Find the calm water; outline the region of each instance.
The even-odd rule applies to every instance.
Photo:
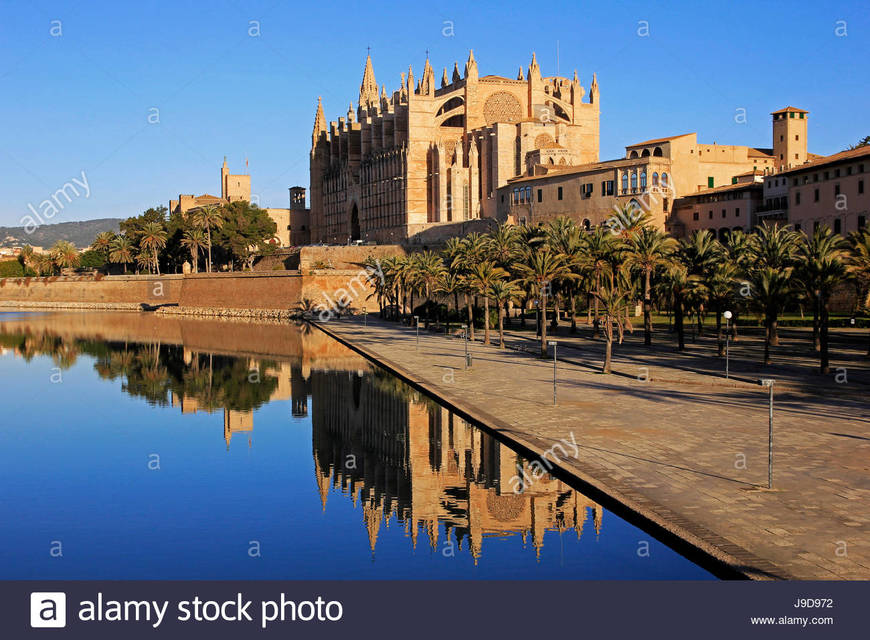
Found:
[[[524,458],[316,330],[292,325],[264,325],[162,317],[151,314],[0,314],[0,397],[3,409],[0,460],[0,579],[284,579],[423,578],[706,579],[709,574],[557,479],[544,475],[515,495],[513,478],[529,468]]]

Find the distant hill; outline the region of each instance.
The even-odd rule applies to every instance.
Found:
[[[30,234],[26,233],[24,227],[0,227],[0,247],[8,247],[28,244],[45,248],[49,248],[59,240],[66,240],[72,243],[78,248],[82,249],[91,245],[97,235],[102,232],[109,231],[117,233],[119,229],[120,218],[107,218],[102,219],[41,225]]]

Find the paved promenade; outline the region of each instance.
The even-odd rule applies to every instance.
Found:
[[[473,343],[473,367],[464,369],[464,341],[420,329],[418,348],[414,329],[370,316],[365,327],[361,316],[322,324],[323,329],[370,355],[502,435],[533,451],[544,452],[556,441],[573,433],[581,451],[577,458],[561,459],[562,466],[582,481],[628,506],[630,511],[754,578],[841,579],[870,579],[870,401],[858,350],[848,369],[855,382],[842,383],[795,373],[785,365],[773,370],[781,381],[775,392],[773,490],[768,490],[768,407],[766,390],[753,383],[758,367],[748,359],[741,361],[740,348],[753,355],[759,346],[744,338],[732,364],[739,379],[727,381],[717,375],[722,362],[699,352],[687,356],[672,354],[670,345],[657,345],[644,357],[642,344],[616,349],[613,376],[599,373],[602,344],[580,337],[559,336],[558,403],[553,407],[553,362],[522,352],[536,348],[532,335],[510,334],[509,350]]]

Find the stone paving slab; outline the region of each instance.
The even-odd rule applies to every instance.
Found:
[[[660,374],[645,382],[632,375],[604,375],[583,364],[558,364],[558,406],[553,406],[553,362],[526,353],[473,343],[473,367],[464,369],[464,341],[420,330],[419,347],[414,329],[368,317],[332,321],[321,328],[428,391],[498,434],[537,454],[573,433],[581,451],[576,459],[561,460],[563,467],[581,482],[628,507],[637,516],[744,575],[759,579],[870,579],[870,400],[853,389],[827,389],[822,393],[806,393],[796,386],[777,390],[775,397],[774,442],[774,491],[766,491],[768,468],[768,407],[766,390],[748,383],[719,384],[708,375],[681,368],[678,375],[659,364]],[[614,361],[617,370],[637,365],[630,356]]]

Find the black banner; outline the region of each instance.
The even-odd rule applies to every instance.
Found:
[[[258,582],[68,581],[49,582],[12,581],[0,583],[0,637],[13,639],[34,637],[85,638],[181,638],[206,636],[210,638],[289,637],[316,638],[378,637],[439,638],[535,637],[557,637],[778,638],[866,638],[870,582],[615,582],[361,581],[333,582],[268,581]]]

